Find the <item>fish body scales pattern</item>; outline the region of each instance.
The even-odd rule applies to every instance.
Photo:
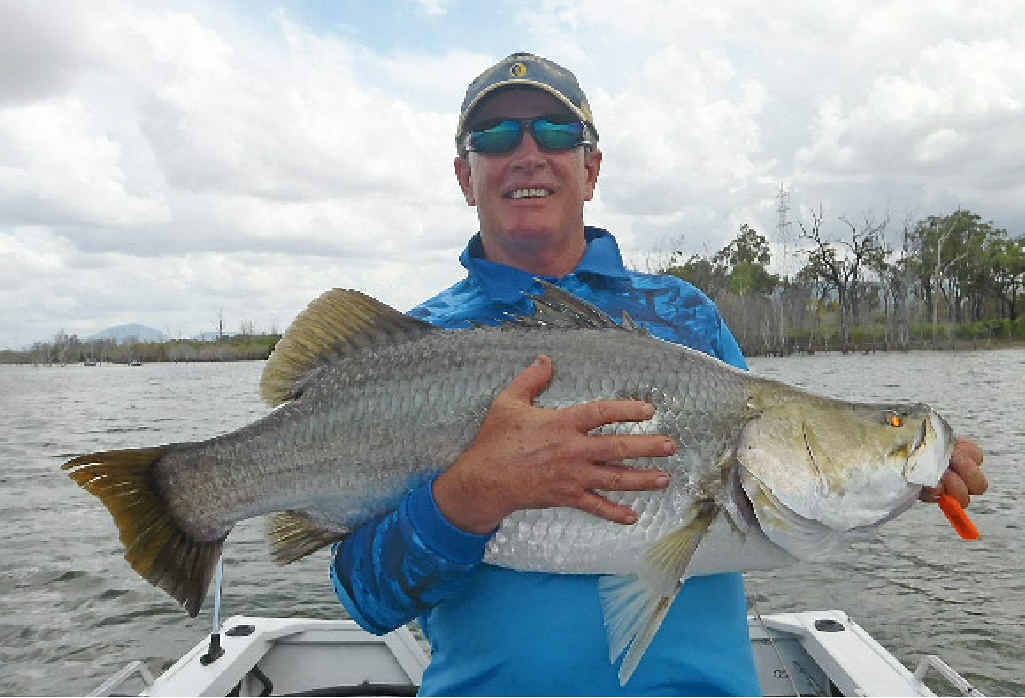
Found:
[[[488,561],[518,568],[571,571],[603,564],[610,544],[637,547],[677,528],[695,493],[705,486],[743,405],[746,375],[712,359],[656,339],[617,329],[530,329],[505,327],[431,333],[414,341],[372,347],[314,370],[307,378],[299,397],[252,424],[197,447],[206,450],[200,459],[186,450],[171,454],[158,465],[181,521],[203,522],[202,529],[218,529],[240,519],[290,509],[303,511],[333,528],[349,529],[395,506],[409,488],[449,466],[471,442],[496,395],[542,352],[552,357],[555,377],[536,404],[554,408],[600,399],[640,399],[654,402],[657,414],[645,423],[612,425],[603,431],[623,433],[665,433],[681,445],[673,458],[633,462],[634,467],[661,467],[671,472],[670,489],[652,493],[616,493],[617,499],[635,508],[642,520],[627,528],[575,510],[557,509],[521,511],[507,518],[488,549]]]

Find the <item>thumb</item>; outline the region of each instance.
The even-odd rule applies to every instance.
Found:
[[[553,371],[551,359],[545,355],[540,355],[533,363],[518,374],[510,383],[504,392],[513,399],[528,405],[532,404],[535,398],[546,388],[552,377]]]

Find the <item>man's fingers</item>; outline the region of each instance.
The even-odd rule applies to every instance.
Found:
[[[988,482],[980,467],[983,461],[983,451],[976,443],[966,440],[960,439],[955,442],[948,469],[944,474],[936,488],[923,488],[920,499],[927,502],[935,502],[940,494],[952,495],[962,506],[967,506],[971,495],[982,495],[988,488]]]
[[[943,476],[940,483],[944,494],[952,495],[963,507],[967,507],[970,500],[969,492],[965,483],[959,475],[952,471],[948,470]]]
[[[580,455],[593,463],[621,462],[627,460],[641,458],[659,458],[675,454],[676,446],[672,439],[659,435],[597,435],[587,437]]]
[[[971,458],[962,451],[955,450],[951,458],[950,467],[963,481],[969,494],[979,495],[984,493],[988,487],[988,482],[983,472],[978,466],[978,462]]]
[[[649,403],[631,400],[609,400],[586,403],[569,407],[564,410],[579,431],[584,433],[605,425],[620,422],[637,422],[649,419],[654,415],[654,407]]]
[[[586,511],[606,520],[626,525],[635,524],[638,518],[635,512],[628,507],[617,504],[597,494],[586,492],[581,495],[575,504],[576,508]]]
[[[670,479],[666,473],[654,470],[638,470],[606,464],[592,468],[585,479],[584,486],[588,489],[593,489],[611,491],[646,491],[666,488]]]
[[[550,358],[545,355],[540,355],[533,363],[518,374],[503,391],[505,395],[523,403],[532,404],[535,398],[546,388],[552,377],[552,363]]]
[[[973,442],[962,439],[955,442],[953,456],[961,456],[976,464],[977,466],[981,466],[984,459],[984,455],[982,450],[978,445]]]

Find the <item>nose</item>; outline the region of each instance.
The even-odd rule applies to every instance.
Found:
[[[545,156],[545,152],[541,150],[539,145],[530,129],[526,129],[520,143],[511,155],[513,159],[511,164],[515,168],[523,169],[531,171],[544,167],[546,163]]]

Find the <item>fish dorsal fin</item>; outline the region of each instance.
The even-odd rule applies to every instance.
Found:
[[[646,333],[645,330],[636,324],[628,312],[624,310],[622,313],[622,321],[621,326],[625,329],[632,331]]]
[[[643,566],[637,575],[604,576],[599,579],[599,593],[612,663],[629,647],[619,670],[620,685],[624,687],[636,669],[682,586],[686,570],[701,540],[718,513],[718,507],[710,503],[701,503],[690,523],[655,542],[645,551]]]
[[[380,344],[394,344],[440,330],[426,322],[408,316],[375,299],[355,290],[333,289],[322,294],[300,313],[276,346],[267,363],[261,379],[261,395],[267,404],[274,406],[295,398],[300,394],[303,380],[313,370],[351,352]]]
[[[542,288],[541,295],[526,294],[535,304],[534,320],[550,326],[581,328],[615,328],[619,327],[607,313],[575,295],[539,278],[534,279]]]
[[[348,535],[349,531],[327,528],[320,524],[307,513],[300,511],[286,511],[274,515],[267,521],[267,532],[275,561],[280,565],[285,565],[300,559],[323,547],[342,540]]]
[[[567,291],[539,278],[534,279],[542,288],[542,294],[525,294],[534,302],[535,312],[530,316],[516,318],[514,324],[527,327],[547,327],[604,329],[608,328],[625,329],[646,334],[644,330],[638,327],[629,315],[624,311],[622,326],[616,323],[612,317],[594,305]]]

